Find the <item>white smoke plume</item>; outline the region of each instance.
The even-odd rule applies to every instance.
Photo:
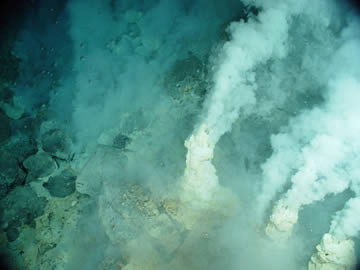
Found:
[[[152,234],[151,240],[138,240],[134,242],[132,261],[147,264],[147,260],[159,260],[160,266],[153,269],[206,269],[212,259],[218,263],[210,269],[263,269],[298,269],[310,256],[302,246],[310,233],[292,238],[284,249],[276,247],[257,230],[267,216],[267,210],[275,205],[275,209],[286,210],[286,221],[282,212],[272,217],[283,225],[284,230],[291,230],[302,208],[348,189],[360,196],[360,145],[358,120],[360,116],[360,72],[357,65],[360,54],[359,22],[333,0],[241,0],[258,11],[248,17],[231,11],[227,4],[235,5],[236,0],[227,3],[203,0],[193,1],[169,0],[138,1],[94,0],[69,0],[70,34],[74,48],[71,76],[62,82],[60,89],[68,92],[72,99],[71,124],[76,146],[86,148],[108,140],[112,144],[100,147],[78,178],[78,190],[95,198],[103,227],[99,226],[94,231],[104,231],[113,243],[122,243],[122,236],[132,235],[132,225],[123,230],[120,216],[128,214],[122,205],[119,195],[126,186],[124,182],[135,182],[148,187],[156,198],[167,199],[154,206],[146,200],[156,213],[149,220],[134,208],[134,214]],[[179,89],[181,101],[172,99],[166,84],[162,82],[176,62],[187,57],[188,51],[200,58],[203,65],[207,65],[208,54],[213,52],[210,83],[203,77],[190,80],[189,85],[206,82],[207,96],[202,96],[196,107],[188,104],[197,99],[191,90]],[[358,236],[360,203],[357,197],[348,201],[343,210],[336,213],[331,224],[330,233],[340,238]],[[117,166],[119,150],[113,148],[112,134],[129,136],[122,153],[129,158],[125,165]],[[168,255],[153,247],[172,242],[164,232],[173,227],[179,232]],[[219,40],[219,33],[231,19],[245,17],[228,25],[229,41]],[[172,256],[181,258],[177,267],[169,267],[166,261]],[[92,153],[77,151],[81,164]],[[224,258],[213,258],[207,249],[225,254]],[[265,153],[258,151],[254,145],[264,145],[269,151]],[[61,111],[64,104],[54,97],[53,101]],[[217,156],[220,151],[230,155],[229,159]],[[239,195],[245,192],[251,200],[247,201]],[[234,203],[242,213],[232,211]],[[230,174],[221,175],[220,170],[228,170]],[[173,188],[178,183],[183,189]],[[208,231],[216,233],[209,238]],[[128,132],[127,125],[135,128]],[[115,246],[115,254],[121,249]],[[100,151],[112,153],[107,156]],[[225,139],[231,142],[222,144]],[[256,125],[251,125],[252,118]]]
[[[328,195],[340,193],[349,188],[358,195],[359,177],[359,171],[358,167],[359,161],[360,142],[358,136],[360,129],[358,122],[360,111],[358,104],[360,93],[359,72],[357,66],[360,49],[359,33],[356,27],[358,23],[354,17],[349,17],[347,25],[333,41],[340,44],[333,54],[322,79],[326,89],[324,96],[324,102],[310,110],[306,110],[291,119],[288,126],[283,129],[279,134],[272,136],[271,143],[273,150],[273,154],[263,165],[263,178],[262,191],[258,198],[258,208],[261,218],[264,217],[266,208],[269,207],[276,194],[282,191],[289,182],[290,187],[276,204],[270,220],[280,227],[282,212],[292,212],[294,217],[288,229],[290,232],[297,219],[297,215],[303,206],[324,200]],[[357,199],[351,199],[346,205],[343,211],[338,212],[332,223],[330,232],[343,237],[353,237],[358,234],[358,230],[350,229],[356,227],[356,216],[358,216]]]
[[[255,93],[257,89],[255,78],[255,69],[258,65],[266,63],[271,58],[280,59],[286,55],[286,46],[288,27],[288,15],[285,5],[264,11],[256,19],[251,19],[247,22],[242,21],[231,24],[229,28],[232,37],[230,41],[225,43],[220,53],[218,66],[213,78],[214,84],[212,93],[207,101],[207,106],[202,120],[199,126],[185,143],[188,150],[184,181],[184,188],[187,193],[190,189],[203,199],[209,200],[218,186],[216,172],[212,162],[215,145],[223,134],[231,130],[232,125],[239,115],[240,108],[246,110],[256,104]]]
[[[360,116],[360,109],[354,100],[360,99],[360,84],[352,78],[340,79],[333,83],[330,97],[325,106],[307,112],[292,121],[293,127],[289,133],[280,135],[278,140],[286,136],[296,143],[288,145],[280,145],[285,148],[276,148],[284,155],[291,153],[290,161],[296,161],[290,163],[290,166],[286,167],[286,174],[280,174],[279,177],[282,181],[286,181],[292,171],[297,171],[290,178],[292,185],[290,189],[283,197],[284,203],[293,209],[297,211],[302,205],[306,205],[322,199],[329,194],[342,192],[349,187],[352,181],[357,181],[358,175],[358,170],[356,165],[359,160],[356,153],[360,150],[357,135],[360,130],[356,117]],[[266,171],[268,164],[264,165],[265,179],[266,182],[269,171]],[[275,159],[270,159],[270,163],[275,169],[278,165],[273,163]],[[310,139],[305,138],[310,135]],[[279,166],[287,166],[283,164]]]
[[[345,205],[344,209],[336,213],[332,220],[330,229],[330,233],[334,235],[339,239],[350,238],[358,237],[360,232],[360,222],[359,218],[360,214],[360,198],[356,197],[349,200]]]
[[[251,18],[247,23],[243,21],[232,23],[229,28],[232,37],[231,41],[227,42],[223,47],[219,57],[218,67],[213,78],[214,82],[214,87],[212,95],[209,98],[205,116],[203,122],[209,129],[211,139],[215,144],[223,134],[230,130],[233,123],[238,117],[240,109],[255,104],[256,100],[255,94],[257,89],[257,84],[255,80],[255,68],[259,65],[267,62],[270,58],[277,59],[286,56],[287,51],[286,46],[289,22],[287,7],[281,6],[280,7],[267,10],[260,13],[256,20]]]

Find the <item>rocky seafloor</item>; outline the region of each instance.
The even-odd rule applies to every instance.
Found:
[[[84,211],[93,211],[94,205],[93,197],[101,186],[101,179],[95,179],[102,162],[107,160],[107,156],[117,163],[121,158],[126,159],[136,154],[131,149],[131,144],[136,143],[137,137],[148,136],[151,131],[151,124],[141,122],[141,111],[131,115],[125,115],[118,128],[110,131],[101,137],[96,147],[96,152],[88,161],[84,161],[85,167],[77,161],[83,157],[76,156],[71,152],[72,138],[48,114],[47,104],[44,104],[31,114],[24,112],[20,105],[15,104],[16,97],[7,83],[5,75],[2,79],[1,94],[0,126],[1,148],[0,153],[1,185],[0,189],[1,227],[1,249],[10,265],[14,265],[16,269],[62,269],[74,254],[68,254],[61,245],[67,245],[80,230],[88,239],[80,239],[90,245],[97,245],[98,239],[106,236],[94,236],[92,232],[83,232],[81,216]],[[173,216],[176,212],[177,205],[175,200],[167,200],[152,197],[148,190],[138,183],[126,183],[121,185],[115,199],[107,195],[102,203],[111,205],[98,211],[111,211],[107,216],[117,218],[116,223],[104,222],[109,228],[105,228],[105,232],[113,234],[112,240],[122,245],[142,236],[144,230],[149,233],[148,237],[158,239],[160,247],[170,254],[183,245],[185,234],[184,229],[175,222]],[[184,63],[180,61],[175,65],[173,73],[167,78],[167,85],[171,84],[175,103],[184,95],[194,95],[199,100],[199,95],[204,89],[199,80],[193,79],[194,69],[197,76],[202,76],[202,62],[191,55]],[[125,256],[112,261],[105,257],[99,260],[99,269],[121,269],[128,263]],[[162,239],[166,239],[166,243],[162,243]],[[161,161],[156,161],[162,166]],[[86,187],[82,184],[86,181]],[[88,182],[93,183],[93,187]]]
[[[142,144],[150,144],[152,132],[162,124],[155,114],[153,122],[142,116],[145,112],[141,110],[131,113],[124,113],[117,127],[104,131],[96,142],[91,145],[89,153],[75,154],[72,149],[74,139],[53,116],[46,102],[36,107],[30,112],[25,109],[11,89],[15,85],[19,75],[19,58],[13,55],[11,47],[0,56],[6,61],[6,66],[2,65],[0,93],[1,102],[0,117],[0,184],[1,246],[2,256],[13,269],[79,269],[74,260],[80,260],[83,247],[94,248],[101,245],[98,256],[89,266],[83,265],[81,269],[143,269],[144,265],[148,265],[149,269],[157,269],[156,252],[168,258],[168,265],[184,250],[182,256],[186,256],[187,245],[193,245],[192,241],[207,242],[209,237],[207,229],[189,237],[189,233],[176,219],[178,200],[159,194],[154,194],[143,184],[136,181],[124,181],[124,183],[113,183],[107,168],[121,167],[121,162],[131,162],[141,150]],[[164,105],[175,118],[177,108],[184,102],[188,104],[188,112],[183,121],[187,122],[188,130],[178,131],[184,134],[190,133],[194,120],[194,115],[199,109],[206,90],[206,59],[201,59],[190,52],[187,58],[176,61],[164,78],[162,83],[168,88],[173,103]],[[135,267],[129,260],[132,246],[143,243],[154,246],[145,248],[155,253],[145,257],[154,258],[153,262],[143,261],[135,262]],[[151,160],[155,167],[171,166],[171,160],[159,160]],[[92,222],[102,227],[103,231],[93,231],[87,222]],[[123,251],[113,255],[115,246]],[[177,147],[173,147],[171,155],[176,156]],[[115,187],[119,191],[115,193],[111,192]],[[80,251],[70,247],[78,246]],[[183,172],[178,169],[178,176]],[[162,107],[157,114],[162,113]],[[106,248],[106,242],[111,247]]]
[[[328,229],[332,216],[352,194],[349,189],[337,197],[330,197],[326,205],[315,204],[301,212],[291,239],[282,246],[265,236],[265,224],[255,222],[253,210],[265,163],[273,153],[274,134],[286,131],[291,119],[317,106],[321,107],[326,97],[324,82],[313,71],[325,69],[328,59],[340,42],[338,24],[332,29],[321,25],[308,30],[308,15],[297,16],[289,27],[289,51],[287,55],[257,64],[246,78],[244,86],[255,84],[258,107],[241,109],[228,129],[217,143],[210,161],[220,182],[220,190],[232,190],[207,204],[195,209],[197,197],[186,193],[183,183],[188,151],[184,144],[204,115],[216,81],[213,76],[222,60],[221,47],[230,40],[232,21],[242,21],[239,25],[245,25],[250,18],[255,22],[260,9],[230,0],[227,7],[214,0],[212,9],[206,10],[207,2],[175,1],[108,1],[48,1],[24,0],[20,10],[16,5],[3,12],[8,13],[0,28],[0,174],[0,256],[11,269],[48,270],[76,269],[103,270],[263,269],[268,265],[274,269],[307,269],[307,264],[322,236]],[[306,62],[319,57],[319,65],[313,65]],[[289,187],[285,186],[273,199],[272,203]],[[172,7],[184,8],[178,14]],[[314,51],[306,48],[313,43]],[[233,99],[229,94],[223,101]]]

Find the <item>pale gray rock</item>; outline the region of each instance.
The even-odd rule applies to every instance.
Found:
[[[76,181],[76,190],[80,193],[89,195],[93,197],[97,197],[101,191],[102,186],[103,182],[111,180],[118,179],[119,175],[119,170],[122,170],[125,166],[127,159],[122,150],[115,148],[103,145],[98,145],[95,153],[89,160],[81,171]]]

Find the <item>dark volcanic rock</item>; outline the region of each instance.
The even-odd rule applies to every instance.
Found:
[[[35,154],[38,151],[37,146],[35,140],[30,137],[23,135],[19,135],[17,136],[12,138],[11,141],[3,148],[15,155],[18,160],[18,161],[22,162],[23,161],[30,156]]]
[[[54,161],[51,157],[51,156],[44,152],[38,152],[38,153],[27,158],[23,163],[24,167],[25,167],[29,174],[36,178],[40,178],[48,176],[54,172],[56,168],[56,165]]]
[[[0,144],[6,141],[11,135],[11,131],[10,120],[2,110],[0,110]]]
[[[44,187],[48,189],[51,195],[55,197],[65,197],[72,194],[75,190],[75,185],[76,175],[72,172],[74,171],[67,169],[69,170],[64,170],[61,174],[53,177],[50,177],[47,183],[44,183]]]
[[[19,167],[18,161],[17,161],[15,156],[11,153],[7,151],[2,151],[4,152],[0,152],[0,173],[8,178],[12,179],[14,181],[18,173]]]
[[[15,178],[13,178],[7,177],[1,174],[0,175],[0,199],[4,198],[8,193],[12,189],[18,185],[19,185],[23,184],[26,180],[26,174],[23,170],[19,169],[17,174]]]
[[[69,141],[63,131],[59,129],[51,129],[43,134],[41,138],[42,147],[44,151],[50,153],[55,156],[60,158],[67,159],[69,156]]]
[[[29,186],[25,185],[26,186],[18,186],[8,194],[5,198],[0,201],[0,214],[2,226],[7,233],[8,239],[10,241],[14,241],[18,236],[18,228],[24,224],[27,224],[34,227],[34,219],[44,213],[44,209],[46,205],[46,199],[41,197],[37,197],[36,193]]]
[[[25,172],[22,170],[17,159],[13,154],[8,151],[3,151],[1,152],[0,153],[0,199],[2,199],[11,189],[17,185],[24,183],[26,176]]]

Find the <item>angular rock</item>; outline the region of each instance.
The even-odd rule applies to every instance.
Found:
[[[0,199],[4,198],[9,191],[17,185],[24,183],[26,176],[25,172],[20,168],[19,163],[17,159],[13,154],[8,151],[2,151],[4,152],[0,152]]]
[[[27,158],[23,163],[24,166],[30,175],[31,174],[33,177],[38,178],[46,177],[48,176],[54,172],[56,168],[56,165],[54,161],[51,157],[51,156],[44,152],[38,152],[38,153]]]
[[[0,216],[2,228],[8,233],[8,239],[14,241],[17,237],[17,230],[21,225],[27,224],[34,227],[34,219],[44,213],[44,209],[46,205],[46,199],[37,197],[36,193],[29,186],[25,185],[26,186],[18,186],[8,194],[5,198],[0,201]]]
[[[41,139],[42,147],[44,151],[50,153],[55,156],[60,158],[67,159],[69,156],[69,149],[70,144],[68,139],[62,130],[60,129],[55,128],[48,131],[43,134],[42,135]]]
[[[13,154],[20,163],[30,156],[36,154],[37,150],[38,152],[37,146],[35,140],[28,136],[24,135],[20,135],[13,137],[11,140],[4,148],[5,149]]]
[[[96,151],[92,157],[88,161],[78,176],[76,180],[76,189],[79,193],[88,195],[95,198],[101,193],[101,188],[104,181],[110,181],[119,178],[119,171],[126,167],[127,159],[122,150],[115,148],[103,145],[98,145]]]
[[[49,190],[50,194],[55,197],[65,197],[71,195],[74,191],[75,193],[75,184],[76,176],[72,170],[68,169],[66,170],[65,170],[59,175],[52,177],[49,178],[48,182],[44,183],[44,187]]]
[[[0,174],[1,174],[9,179],[9,183],[15,181],[16,177],[17,177],[19,168],[20,168],[17,160],[15,156],[11,153],[7,151],[2,151],[4,152],[0,152]]]

